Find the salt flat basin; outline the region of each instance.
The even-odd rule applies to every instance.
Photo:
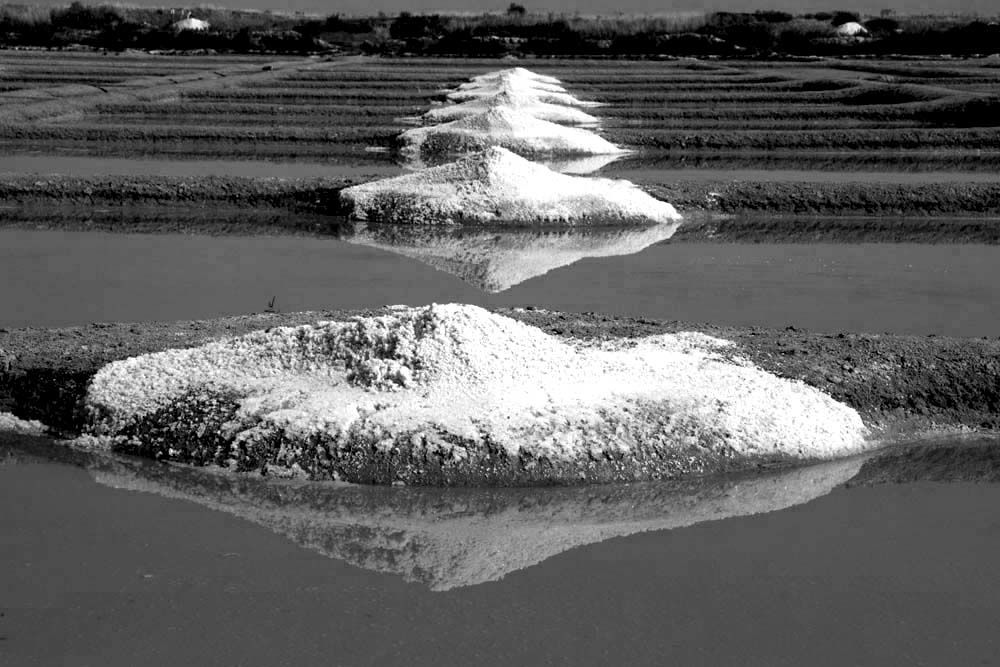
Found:
[[[287,312],[339,308],[370,308],[399,303],[461,302],[491,307],[528,305],[568,312],[594,311],[617,315],[776,328],[792,325],[818,331],[881,332],[979,337],[1000,335],[994,307],[1000,300],[1000,247],[968,245],[868,244],[656,244],[632,256],[587,259],[525,282],[499,294],[489,294],[418,261],[388,252],[329,239],[265,237],[219,237],[173,234],[130,234],[0,229],[0,327],[55,327],[102,321],[178,320],[262,311],[274,295],[277,309]]]
[[[105,665],[131,665],[155,653],[153,664],[194,664],[210,653],[241,664],[308,664],[334,656],[343,664],[438,665],[442,655],[459,664],[511,665],[542,661],[599,664],[608,654],[632,664],[655,664],[666,656],[682,664],[809,665],[869,664],[905,665],[916,655],[930,664],[983,664],[996,654],[995,618],[1000,614],[1000,581],[985,575],[1000,556],[1000,537],[995,528],[1000,485],[922,483],[843,489],[779,511],[708,521],[681,528],[635,533],[572,548],[493,582],[438,592],[394,574],[365,569],[303,547],[271,528],[206,506],[252,498],[256,488],[236,479],[212,493],[210,483],[182,485],[175,475],[199,474],[148,463],[132,477],[158,489],[202,494],[199,501],[97,484],[89,471],[0,449],[0,532],[10,548],[0,549],[0,585],[4,589],[3,652],[12,664],[59,664],[94,655]],[[443,522],[490,517],[488,499],[479,504],[423,502],[411,517],[435,510]],[[502,501],[505,514],[546,516],[545,503],[531,489],[521,509]],[[574,506],[582,517],[599,515],[599,505],[556,504],[553,514]],[[342,511],[368,517],[377,504],[360,501]],[[271,507],[280,506],[283,486],[272,483],[273,494],[262,493]],[[389,541],[389,551],[405,551],[406,542]],[[294,524],[287,523],[287,535],[298,536]],[[323,546],[345,545],[335,536]],[[385,494],[409,489],[376,489]]]

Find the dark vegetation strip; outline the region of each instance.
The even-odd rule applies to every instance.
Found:
[[[844,183],[838,182],[818,183],[736,182],[699,183],[695,182],[665,184],[655,183],[645,184],[647,190],[656,197],[672,203],[682,210],[709,210],[727,214],[748,213],[769,213],[789,215],[805,215],[932,216],[969,215],[1000,217],[1000,183]]]

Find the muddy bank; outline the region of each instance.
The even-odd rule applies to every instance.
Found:
[[[655,197],[671,203],[688,219],[688,230],[683,228],[677,239],[766,240],[907,241],[996,243],[995,218],[1000,218],[1000,183],[980,182],[919,183],[703,181],[669,183],[643,182],[638,184]],[[339,190],[367,179],[337,178],[293,179],[231,177],[105,176],[89,177],[8,175],[0,178],[0,224],[11,226],[31,224],[34,217],[57,214],[51,225],[79,229],[79,218],[108,219],[107,210],[140,216],[142,206],[173,206],[192,209],[209,205],[250,210],[264,208],[337,217],[347,212],[340,203]],[[822,217],[857,217],[880,218],[856,223],[848,220],[831,223]],[[92,228],[127,231],[128,225],[113,221]],[[219,233],[209,218],[205,220],[198,232]],[[157,230],[156,224],[146,225],[144,232]]]
[[[670,243],[699,242],[730,243],[912,243],[933,244],[942,243],[995,245],[1000,243],[1000,218],[989,217],[934,215],[905,216],[889,215],[796,215],[742,212],[731,215],[719,215],[706,211],[688,212],[684,222],[670,239]]]
[[[823,334],[795,330],[742,329],[640,319],[519,309],[498,311],[555,335],[603,339],[695,330],[736,342],[736,353],[780,377],[799,379],[857,410],[878,436],[892,438],[935,431],[1000,430],[1000,340],[854,334]],[[232,336],[267,327],[345,318],[358,312],[315,312],[287,314],[260,314],[193,322],[100,324],[55,330],[23,329],[0,331],[0,409],[26,419],[37,419],[66,435],[78,434],[84,422],[80,404],[92,375],[107,362],[164,349],[193,347],[222,336]],[[409,462],[387,459],[383,461],[351,461],[352,480],[373,482],[408,481]],[[156,442],[191,436],[192,444],[179,449],[194,463],[212,463],[212,455],[195,436],[187,427],[154,433],[148,455],[162,457],[164,450]],[[491,460],[491,469],[481,471],[482,479],[499,485],[548,480],[544,469],[534,468],[527,477],[514,466],[499,465]],[[276,464],[278,442],[273,451],[265,448],[249,452],[237,463],[242,470],[265,469]],[[438,480],[453,484],[476,484],[477,472],[469,469],[456,478]],[[582,477],[586,481],[609,481],[608,471],[597,465]],[[753,465],[780,465],[788,462],[761,460]],[[315,461],[302,461],[304,470],[316,470]],[[735,463],[720,461],[717,472]],[[195,410],[198,406],[181,406],[177,410]],[[561,477],[567,471],[553,470],[549,472]],[[679,475],[695,471],[678,470]]]

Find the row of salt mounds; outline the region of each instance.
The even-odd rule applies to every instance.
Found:
[[[446,98],[454,102],[466,102],[472,100],[491,97],[503,93],[525,94],[533,96],[540,102],[576,107],[597,107],[603,104],[599,102],[581,100],[570,94],[555,80],[551,82],[542,81],[520,73],[516,70],[504,70],[494,73],[488,78],[476,79],[458,86],[455,90],[446,93]]]
[[[403,132],[398,138],[401,153],[407,156],[443,155],[469,152],[497,146],[528,156],[551,155],[611,155],[622,154],[626,151],[593,132],[577,127],[569,127],[535,117],[529,111],[517,106],[497,105],[479,113],[437,125],[414,128]]]
[[[92,434],[121,449],[174,459],[181,444],[204,459],[244,469],[272,466],[308,470],[313,476],[379,483],[481,484],[645,479],[747,465],[760,460],[834,458],[864,449],[866,430],[857,412],[800,382],[779,378],[744,361],[725,357],[729,342],[690,332],[600,344],[558,339],[528,325],[467,305],[434,305],[421,308],[398,307],[389,315],[261,331],[192,349],[164,351],[112,363],[95,374],[85,399]]]
[[[344,239],[349,243],[382,249],[412,258],[455,276],[472,285],[487,292],[499,292],[563,266],[567,266],[585,258],[635,254],[652,245],[670,238],[679,226],[679,222],[656,225],[543,229],[486,227],[482,228],[412,225],[375,225],[358,231]]]
[[[526,224],[556,221],[569,224],[596,224],[625,221],[632,223],[673,223],[681,219],[674,207],[651,196],[629,181],[563,175],[527,160],[503,148],[491,148],[451,163],[396,177],[367,183],[345,189],[340,192],[341,201],[354,217],[375,222],[403,224],[506,223]]]
[[[619,155],[627,152],[596,134],[577,126],[594,126],[599,120],[577,107],[598,105],[584,102],[568,94],[554,77],[543,77],[522,68],[514,68],[476,77],[447,95],[448,99],[461,103],[429,110],[422,118],[431,125],[404,131],[398,139],[401,153],[417,164],[427,157],[465,153],[493,146],[500,146],[526,156],[555,155]]]
[[[0,432],[11,432],[20,434],[35,435],[43,435],[47,430],[44,424],[36,420],[28,420],[22,419],[8,412],[0,411]]]

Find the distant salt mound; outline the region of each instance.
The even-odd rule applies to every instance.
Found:
[[[543,478],[574,479],[604,461],[615,478],[642,478],[730,462],[751,462],[762,458],[829,459],[864,449],[866,430],[857,412],[805,384],[772,375],[743,360],[726,358],[729,342],[693,332],[598,344],[562,339],[474,306],[451,304],[418,308],[398,307],[389,315],[266,330],[189,349],[165,351],[113,362],[94,375],[85,398],[91,432],[114,444],[117,435],[141,446],[142,432],[153,427],[185,430],[189,439],[205,438],[204,448],[233,457],[262,456],[272,466],[324,467],[325,474],[355,481],[387,467],[411,481],[434,479],[434,473],[472,479],[505,468],[515,480],[541,465]],[[222,423],[222,428],[191,428],[199,424]]]
[[[555,86],[561,86],[561,80],[553,76],[540,74],[522,67],[516,67],[491,72],[471,77],[469,82],[462,86],[494,84],[502,80],[514,78],[518,78],[542,84],[549,84]]]
[[[341,201],[357,219],[396,224],[444,224],[529,223],[596,224],[625,221],[633,223],[667,223],[682,219],[672,205],[655,199],[628,181],[563,175],[522,158],[503,148],[491,148],[444,165],[347,188],[340,192]]]
[[[439,226],[381,225],[364,228],[344,239],[350,243],[377,248],[412,258],[455,276],[468,283],[488,292],[500,292],[530,279],[590,257],[604,257],[635,254],[654,244],[670,238],[679,226],[679,222],[642,226],[547,230],[515,229],[443,228]]]
[[[200,19],[189,17],[188,17],[172,23],[172,29],[176,32],[188,31],[203,32],[208,30],[210,25],[207,21]]]
[[[600,170],[615,162],[625,155],[625,154],[562,157],[551,155],[536,158],[531,161],[560,173],[575,175],[586,175]],[[441,166],[455,160],[455,155],[425,155],[417,156],[409,154],[401,166],[408,171],[416,171],[435,166]]]
[[[249,520],[329,558],[335,558],[369,570],[395,574],[439,592],[494,581],[574,548],[647,531],[675,529],[708,521],[767,513],[804,503],[829,493],[855,476],[864,461],[859,457],[739,477],[719,476],[681,484],[627,484],[484,490],[401,488],[382,494],[356,485],[281,485],[280,491],[267,482],[250,483],[243,477],[194,473],[175,465],[162,470],[95,454],[89,471],[97,482],[108,486],[181,499]]]
[[[456,120],[438,125],[415,128],[403,132],[398,138],[403,155],[421,156],[466,153],[496,146],[505,148],[519,154],[532,156],[549,154],[572,155],[594,155],[621,154],[627,152],[591,131],[580,128],[568,127],[534,117],[528,111],[500,106]]]
[[[479,97],[460,104],[443,106],[432,109],[422,116],[425,121],[431,123],[440,123],[453,121],[477,115],[498,108],[509,108],[524,112],[533,117],[550,122],[568,125],[594,125],[599,122],[596,117],[577,108],[563,105],[540,102],[534,94],[521,92],[505,91],[492,96]]]
[[[27,420],[19,418],[9,412],[0,411],[0,432],[11,432],[20,434],[35,435],[41,435],[46,432],[46,428],[44,424],[35,420]]]

